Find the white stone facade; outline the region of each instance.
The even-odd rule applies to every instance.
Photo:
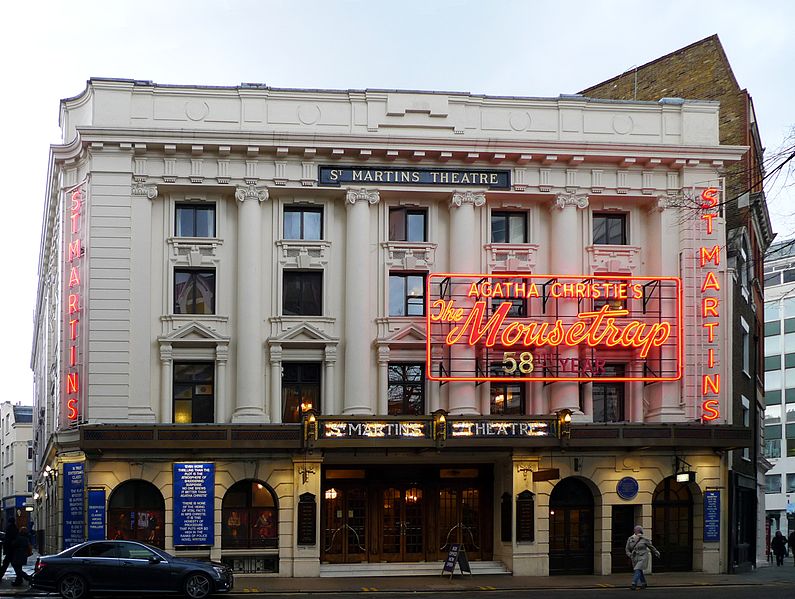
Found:
[[[722,166],[741,157],[745,148],[719,146],[717,103],[692,101],[649,103],[596,101],[576,96],[553,99],[504,98],[442,93],[283,90],[251,85],[232,88],[165,86],[140,81],[92,79],[84,92],[61,103],[62,145],[53,146],[43,236],[33,361],[36,407],[46,416],[36,435],[39,466],[85,458],[88,486],[103,486],[109,495],[125,479],[153,482],[165,498],[165,547],[171,550],[172,454],[164,450],[142,456],[61,454],[78,443],[78,424],[149,425],[177,422],[174,365],[199,362],[213,364],[212,424],[282,423],[282,366],[298,361],[321,364],[321,413],[345,417],[388,415],[389,363],[425,362],[425,317],[390,315],[390,273],[517,272],[681,277],[684,283],[683,325],[686,364],[682,380],[652,384],[626,383],[626,421],[634,423],[684,423],[702,418],[702,383],[709,346],[717,351],[710,373],[730,381],[726,312],[720,310],[717,341],[705,342],[701,304],[703,274],[695,266],[699,246],[726,245],[723,218],[713,218],[714,232],[707,239],[697,209],[700,190],[719,185]],[[605,447],[586,456],[584,470],[563,453],[545,457],[525,449],[487,457],[494,465],[494,531],[499,529],[498,497],[528,489],[537,495],[536,509],[543,514],[554,482],[529,482],[515,464],[559,469],[561,476],[585,477],[597,491],[594,572],[610,572],[610,506],[622,502],[615,494],[616,480],[631,474],[640,482],[637,518],[652,527],[651,498],[657,485],[672,473],[672,452],[657,451],[635,460]],[[279,575],[318,575],[321,549],[298,546],[294,539],[295,507],[302,492],[322,493],[320,477],[299,477],[308,457],[242,452],[215,458],[210,450],[190,458],[216,461],[216,539],[222,537],[222,497],[231,484],[250,477],[267,482],[279,500]],[[320,166],[502,170],[510,172],[510,189],[457,185],[382,184],[321,185],[318,176]],[[424,413],[490,414],[489,384],[425,382]],[[524,414],[535,416],[572,408],[579,423],[592,421],[589,385],[581,407],[578,384],[527,383]],[[539,514],[534,544],[494,543],[493,556],[517,574],[547,574],[548,526]],[[175,314],[175,273],[214,272],[212,314]],[[285,313],[285,271],[322,272],[321,313],[297,316]],[[81,185],[81,244],[79,329],[70,332],[69,218],[69,193]],[[710,451],[689,448],[677,454],[695,469],[697,489],[725,486],[725,462]],[[420,243],[390,240],[390,208],[424,210],[426,235]],[[725,570],[725,548],[700,542],[701,495],[694,495],[693,569]],[[214,211],[214,235],[179,236],[175,226],[179,206],[210,206]],[[319,212],[323,231],[319,239],[288,239],[284,232],[286,207]],[[522,243],[494,243],[491,229],[494,212],[522,213],[528,230]],[[623,214],[628,239],[620,245],[594,244],[594,214]],[[59,501],[53,489],[42,517],[53,524],[48,543],[58,546]],[[80,379],[73,422],[68,401],[69,363]],[[724,305],[725,260],[714,269],[721,288],[713,294]],[[730,424],[722,407],[720,394],[718,424]],[[320,472],[321,456],[308,458]],[[208,553],[221,557],[220,541]]]

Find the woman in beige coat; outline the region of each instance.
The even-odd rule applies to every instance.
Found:
[[[634,527],[634,534],[628,538],[625,549],[627,556],[631,559],[634,572],[631,586],[631,590],[635,590],[636,588],[645,589],[647,585],[644,573],[650,566],[652,552],[658,559],[661,555],[649,539],[643,536],[643,528],[639,525]]]

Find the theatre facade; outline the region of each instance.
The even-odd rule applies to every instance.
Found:
[[[635,524],[642,524],[662,552],[654,571],[727,571],[727,451],[751,446],[753,434],[726,406],[732,372],[722,171],[747,149],[718,144],[718,103],[672,99],[655,102],[616,102],[568,95],[550,99],[489,97],[455,93],[278,89],[252,83],[230,88],[159,85],[148,81],[91,79],[83,93],[61,102],[62,143],[51,148],[43,226],[32,364],[35,388],[35,517],[44,551],[53,552],[86,539],[135,538],[183,555],[224,560],[240,573],[286,576],[376,575],[406,571],[438,574],[454,545],[464,549],[474,573],[511,572],[516,575],[601,574],[628,570],[622,547]]]

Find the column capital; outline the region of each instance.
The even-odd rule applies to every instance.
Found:
[[[247,200],[255,200],[261,203],[269,199],[269,193],[267,188],[259,188],[253,183],[246,186],[236,186],[235,197],[237,201],[242,203]]]
[[[282,344],[272,344],[269,348],[269,354],[270,362],[272,365],[280,363],[282,360],[283,353],[282,352]]]
[[[378,190],[369,190],[365,188],[358,189],[348,189],[346,193],[346,204],[354,205],[358,201],[366,201],[369,205],[376,204],[380,199],[380,194]]]
[[[569,206],[573,206],[580,209],[584,209],[588,207],[589,203],[588,195],[584,194],[574,194],[560,193],[555,195],[555,202],[551,208],[557,208],[562,210]]]
[[[228,343],[218,343],[216,346],[216,358],[218,362],[226,363],[228,360],[229,352]]]
[[[334,345],[326,345],[324,349],[324,361],[328,364],[334,364],[337,360],[337,347]]]
[[[387,345],[380,345],[378,348],[378,360],[379,364],[387,364],[390,359],[390,347]]]
[[[160,343],[160,358],[161,362],[165,363],[167,362],[171,362],[173,358],[173,349],[172,344],[168,343]]]
[[[457,191],[453,193],[450,206],[460,207],[465,204],[477,207],[483,206],[486,202],[485,193],[469,191],[459,192]]]
[[[131,195],[136,196],[145,197],[151,200],[157,197],[158,193],[157,185],[145,185],[144,182],[138,181],[134,181],[131,188]]]

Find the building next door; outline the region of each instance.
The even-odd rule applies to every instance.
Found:
[[[559,482],[550,495],[549,518],[550,533],[549,550],[549,564],[550,574],[593,574],[594,568],[594,497],[587,485],[577,478],[569,477]]]
[[[663,480],[657,487],[652,498],[653,517],[652,542],[661,553],[661,558],[653,560],[653,567],[656,572],[679,571],[692,571],[693,543],[693,504],[692,495],[687,484],[678,483],[673,476]]]
[[[425,516],[423,489],[415,486],[390,486],[382,491],[381,516],[381,558],[387,561],[419,561],[425,559]]]

